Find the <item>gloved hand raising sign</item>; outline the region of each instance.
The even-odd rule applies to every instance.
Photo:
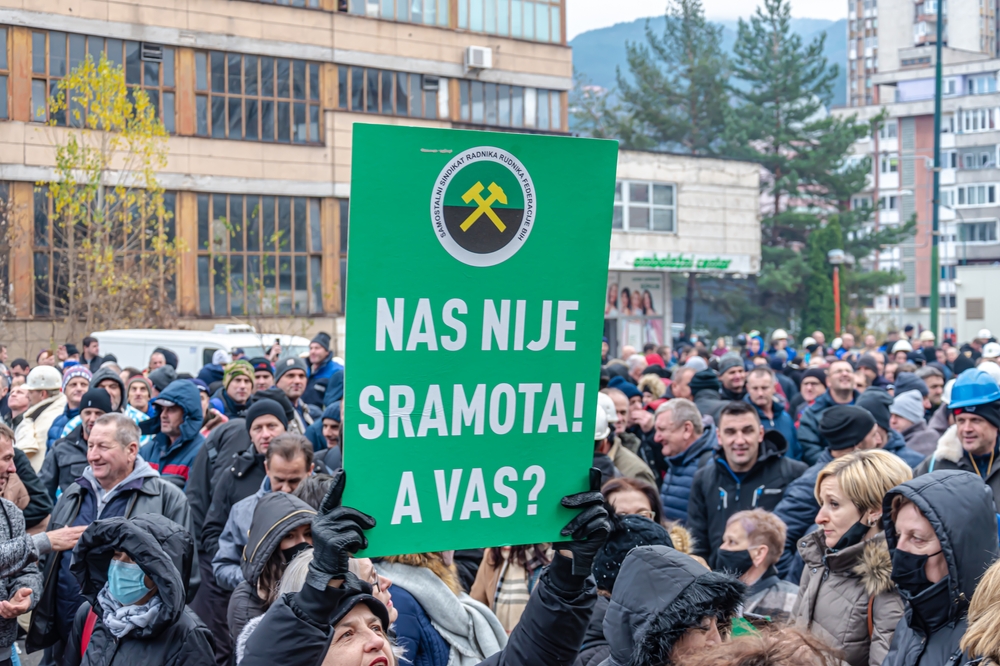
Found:
[[[574,575],[585,576],[591,573],[594,558],[605,542],[611,530],[608,511],[605,507],[604,498],[600,491],[601,479],[600,469],[590,468],[590,491],[579,493],[562,498],[561,503],[564,507],[572,509],[581,509],[580,513],[561,530],[562,536],[571,536],[573,541],[557,545],[572,553]]]
[[[334,474],[331,486],[321,504],[317,516],[313,519],[312,532],[314,556],[306,582],[315,589],[324,590],[331,581],[341,581],[347,579],[349,561],[352,555],[367,547],[368,543],[363,531],[374,528],[375,519],[353,508],[341,506],[341,500],[346,482],[346,472],[339,468]]]

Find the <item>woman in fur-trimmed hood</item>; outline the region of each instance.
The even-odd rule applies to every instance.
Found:
[[[679,663],[678,659],[684,654],[718,643],[741,604],[747,586],[730,575],[710,571],[690,557],[665,545],[635,547],[625,559],[618,574],[604,621],[604,633],[610,647],[610,656],[600,666],[668,666]]]
[[[892,563],[881,521],[882,499],[892,488],[912,478],[911,469],[895,455],[881,450],[867,450],[835,459],[819,473],[814,494],[821,507],[815,519],[820,528],[799,540],[797,549],[805,562],[798,595],[792,614],[795,623],[844,653],[844,661],[851,666],[879,666],[887,655],[895,629],[904,612],[903,602],[891,579]]]

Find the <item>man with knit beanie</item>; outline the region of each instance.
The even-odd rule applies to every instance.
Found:
[[[63,431],[68,422],[79,414],[79,408],[80,400],[89,388],[92,374],[87,366],[77,364],[69,367],[63,372],[62,391],[66,399],[66,405],[62,414],[54,420],[48,431],[47,442],[47,448],[51,448],[57,439],[63,436]]]
[[[709,368],[698,372],[691,378],[689,385],[692,395],[692,400],[696,405],[703,416],[711,416],[714,422],[718,423],[718,415],[721,410],[730,401],[720,398],[721,385],[715,372]]]
[[[936,447],[939,437],[936,431],[930,429],[924,419],[924,397],[917,389],[897,393],[890,408],[892,428],[901,433],[907,445],[925,457],[931,454]]]
[[[328,333],[320,332],[311,340],[309,348],[309,364],[308,381],[306,389],[302,396],[302,400],[308,404],[314,405],[322,410],[336,399],[333,395],[330,399],[326,399],[326,390],[334,373],[344,369],[342,365],[334,361],[331,349],[331,338]]]
[[[239,360],[229,363],[225,368],[223,378],[223,386],[216,392],[211,401],[213,407],[230,419],[244,416],[248,406],[248,402],[254,388],[255,374],[253,366],[246,360]]]
[[[858,398],[856,405],[868,411],[875,420],[879,433],[880,447],[902,459],[908,465],[914,469],[921,463],[926,456],[921,454],[909,447],[900,432],[893,427],[891,423],[892,417],[890,411],[894,398],[882,389],[871,387]]]
[[[718,371],[721,385],[719,392],[720,396],[723,400],[730,401],[742,400],[746,394],[745,382],[746,378],[746,370],[742,359],[736,354],[727,354],[720,359]]]

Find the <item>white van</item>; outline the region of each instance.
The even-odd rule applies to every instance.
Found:
[[[114,354],[120,367],[146,368],[153,350],[162,346],[178,355],[177,373],[185,372],[196,376],[204,365],[211,363],[214,352],[221,349],[230,353],[241,347],[248,358],[261,357],[277,341],[282,347],[281,358],[308,354],[310,340],[304,337],[279,334],[257,333],[254,327],[248,325],[218,324],[210,331],[147,329],[132,329],[97,331],[90,334],[99,341],[101,355]]]

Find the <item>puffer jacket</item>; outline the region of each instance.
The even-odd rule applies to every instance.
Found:
[[[683,452],[666,459],[667,470],[662,482],[660,493],[665,515],[668,519],[686,523],[688,519],[688,508],[692,485],[696,472],[710,462],[714,451],[718,444],[714,425],[705,428],[700,436]]]
[[[806,465],[785,456],[787,446],[779,431],[766,431],[760,443],[757,461],[751,469],[738,476],[731,470],[721,447],[716,451],[714,464],[709,464],[696,472],[693,482],[689,507],[688,528],[695,540],[694,554],[704,557],[712,566],[711,556],[721,543],[727,519],[738,511],[759,508],[772,512],[781,499],[786,487],[806,470]]]
[[[940,470],[962,470],[978,475],[976,470],[965,451],[957,434],[957,426],[952,425],[939,439],[937,447],[934,452],[921,463],[914,471],[914,477]],[[992,489],[995,503],[1000,507],[1000,464],[994,464],[988,472],[984,482]]]
[[[796,460],[802,460],[802,451],[798,441],[794,422],[781,401],[776,400],[772,401],[772,410],[773,418],[768,418],[763,410],[750,400],[750,396],[746,395],[743,400],[754,407],[765,430],[778,430],[785,439],[788,444],[786,455]]]
[[[786,525],[786,540],[784,550],[776,566],[779,575],[786,579],[798,552],[796,543],[815,526],[814,520],[819,509],[814,493],[816,481],[820,472],[833,458],[828,449],[821,453],[816,462],[799,477],[788,485],[781,500],[773,511]]]
[[[334,402],[325,400],[327,386],[336,372],[343,370],[343,366],[333,360],[333,355],[331,351],[315,371],[309,367],[307,386],[301,398],[305,402],[321,409]]]
[[[15,429],[15,446],[25,452],[32,466],[36,473],[40,470],[47,451],[47,442],[48,432],[56,418],[62,414],[67,403],[65,395],[60,394],[46,399],[36,405],[31,407],[22,415],[22,419]]]
[[[196,386],[188,380],[175,380],[156,398],[172,402],[184,409],[184,419],[180,427],[180,435],[172,443],[165,433],[160,432],[160,407],[156,402],[157,415],[142,424],[140,428],[145,434],[155,434],[153,441],[140,449],[140,455],[165,478],[176,483],[183,489],[189,477],[191,467],[199,450],[204,442],[204,438],[200,433],[203,417],[200,395]]]
[[[798,440],[803,452],[802,460],[809,465],[814,464],[822,452],[828,448],[828,443],[820,433],[819,424],[824,412],[831,407],[840,403],[836,403],[828,391],[818,396],[811,406],[804,410],[800,419],[798,431]],[[845,404],[853,405],[860,394],[855,391],[850,402]]]
[[[292,531],[304,525],[309,525],[316,514],[315,510],[299,498],[287,493],[273,492],[260,498],[253,513],[246,545],[243,550],[241,565],[244,581],[237,586],[230,600],[227,616],[230,634],[235,641],[249,620],[265,613],[269,605],[257,593],[259,579],[267,563],[279,548],[282,539]]]
[[[214,643],[212,635],[191,610],[186,607],[187,583],[194,569],[194,540],[186,529],[162,516],[148,515],[132,519],[114,518],[95,522],[84,533],[76,549],[77,557],[71,567],[87,600],[79,609],[65,651],[65,666],[213,666]],[[116,638],[104,624],[105,612],[98,600],[98,592],[107,585],[108,569],[115,551],[125,551],[155,583],[162,603],[157,617],[147,626],[133,629],[122,638]],[[86,619],[92,608],[97,615],[88,644],[81,647]]]
[[[610,597],[605,593],[599,593],[591,618],[586,630],[583,643],[573,666],[597,666],[607,659],[610,653],[610,646],[604,635],[603,623],[610,604]]]
[[[792,614],[796,624],[820,638],[829,645],[844,650],[844,661],[853,666],[880,666],[887,653],[895,628],[903,613],[903,603],[891,579],[892,562],[883,533],[837,552],[830,551],[820,530],[802,539],[797,546],[805,564],[797,598]],[[873,628],[869,635],[869,619]]]
[[[883,666],[913,666],[962,664],[967,657],[960,650],[959,643],[966,629],[968,605],[979,579],[996,557],[998,552],[997,515],[992,492],[976,474],[956,470],[940,470],[917,477],[891,490],[883,500],[883,524],[890,551],[896,547],[897,540],[891,513],[893,502],[898,495],[910,500],[930,523],[939,540],[950,574],[915,597],[904,590],[899,591],[907,603],[907,609],[897,628]]]

